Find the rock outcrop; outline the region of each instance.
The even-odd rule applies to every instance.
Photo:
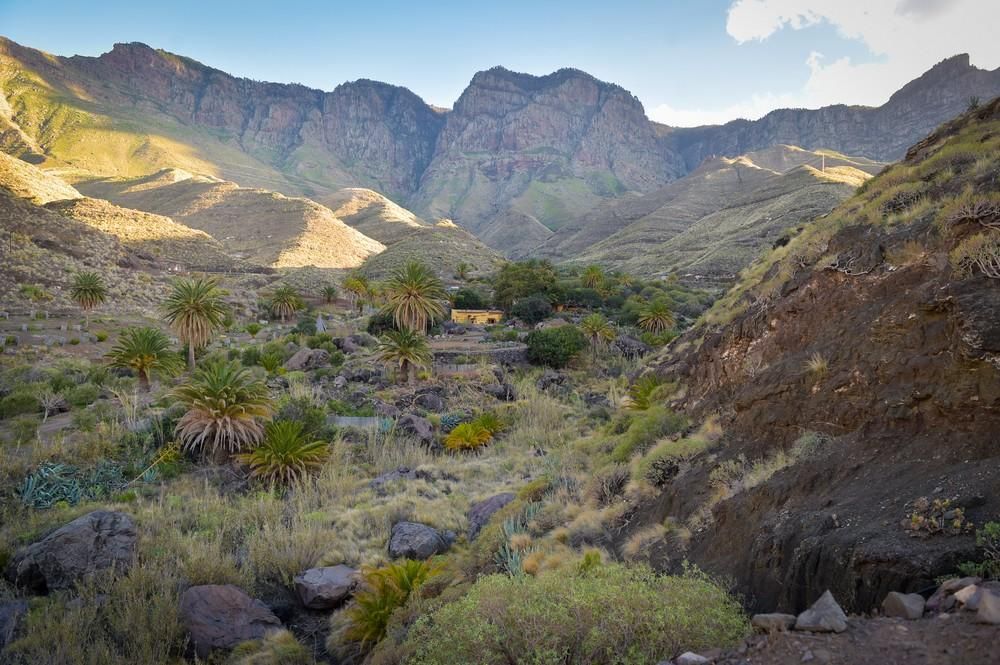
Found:
[[[281,628],[281,622],[261,601],[253,599],[235,585],[202,585],[188,588],[181,597],[180,606],[181,620],[189,634],[194,653],[200,658],[207,658],[213,650],[229,650],[243,642],[262,638],[269,632]]]

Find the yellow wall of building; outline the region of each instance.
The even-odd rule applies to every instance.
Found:
[[[456,323],[465,324],[482,325],[501,322],[503,318],[503,312],[499,310],[457,310],[453,309],[451,312],[451,320]]]

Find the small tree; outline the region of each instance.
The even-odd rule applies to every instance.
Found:
[[[79,272],[75,276],[70,289],[70,294],[74,301],[81,307],[85,315],[85,327],[89,328],[89,311],[106,301],[107,291],[102,278],[95,272]]]
[[[415,368],[420,367],[428,367],[432,360],[432,355],[426,339],[423,335],[409,328],[389,331],[382,337],[377,349],[377,357],[384,363],[399,366],[401,374],[406,377],[407,383],[412,384],[415,379]]]
[[[333,303],[336,299],[338,295],[338,291],[336,287],[332,285],[328,285],[322,289],[322,294],[324,299],[327,304]]]
[[[605,279],[604,273],[600,266],[596,265],[591,265],[585,269],[581,277],[581,283],[586,287],[596,289],[604,283]]]
[[[226,309],[222,299],[223,291],[219,289],[217,280],[210,278],[198,278],[196,279],[182,279],[175,282],[171,293],[162,306],[164,318],[188,348],[188,368],[193,371],[195,366],[195,350],[208,344],[213,333],[223,326],[226,313]]]
[[[580,329],[586,336],[591,345],[595,357],[598,350],[606,346],[615,339],[616,335],[614,327],[604,316],[599,313],[593,313],[583,319],[580,323]]]
[[[455,277],[464,281],[467,281],[471,273],[473,266],[467,262],[463,261],[456,265],[455,272]]]
[[[135,371],[138,377],[140,387],[145,391],[149,390],[151,374],[173,375],[182,368],[182,362],[177,353],[171,350],[168,338],[161,330],[149,327],[129,328],[121,333],[116,344],[106,356],[112,367],[126,368]]]
[[[662,333],[671,328],[675,325],[675,319],[666,302],[662,300],[656,300],[640,310],[638,321],[639,326],[644,330],[657,335]]]
[[[512,315],[520,319],[529,325],[533,325],[543,320],[552,314],[552,307],[548,299],[542,295],[535,295],[518,300],[513,306],[511,310]]]
[[[283,323],[297,311],[304,306],[298,294],[292,287],[286,286],[281,286],[275,290],[271,297],[269,305],[272,314],[280,317]]]
[[[584,335],[577,327],[570,325],[560,327],[531,332],[527,337],[528,353],[528,358],[532,363],[546,365],[557,368],[564,367],[583,350],[587,343]]]
[[[442,282],[430,268],[418,261],[411,261],[400,269],[396,270],[384,285],[386,304],[382,311],[392,312],[397,327],[415,330],[423,334],[431,322],[442,317],[444,313],[443,304],[447,299]]]

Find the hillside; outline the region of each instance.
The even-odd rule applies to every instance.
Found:
[[[724,433],[720,443],[675,466],[660,478],[661,495],[647,504],[628,531],[667,520],[690,528],[683,556],[708,570],[733,575],[754,606],[796,611],[828,588],[847,609],[870,610],[889,589],[919,591],[976,554],[966,521],[978,526],[1000,513],[1000,464],[995,435],[1000,423],[1000,299],[996,267],[1000,251],[996,174],[1000,171],[1000,103],[998,99],[943,126],[827,216],[805,226],[790,241],[750,267],[730,293],[715,304],[698,326],[679,338],[653,366],[659,374],[685,387],[674,399],[692,415],[715,414]],[[925,530],[936,512],[961,517],[939,533]],[[679,562],[668,545],[658,559],[667,568]],[[950,502],[942,510],[921,497]]]
[[[202,231],[219,241],[226,252],[237,258],[260,265],[281,268],[312,266],[323,268],[351,268],[359,266],[366,258],[383,250],[385,246],[343,223],[327,208],[305,198],[292,198],[271,191],[240,187],[234,183],[192,174],[176,169],[166,169],[148,176],[128,179],[110,178],[77,182],[77,188],[87,195],[108,200],[121,206],[166,216],[180,223]]]
[[[346,188],[318,200],[330,209],[336,217],[363,234],[388,246],[409,236],[417,229],[428,227],[428,223],[421,219],[411,212],[378,193],[369,189],[357,188]]]
[[[360,270],[374,279],[383,279],[395,269],[411,261],[418,261],[432,267],[441,278],[453,283],[457,266],[461,263],[472,265],[472,272],[481,275],[491,273],[497,269],[504,259],[499,254],[469,233],[449,220],[441,220],[436,224],[418,229],[410,235],[394,243],[381,252],[367,259]]]
[[[535,252],[539,255],[568,262],[604,264],[639,275],[663,274],[676,270],[689,279],[708,280],[713,283],[729,283],[739,271],[790,228],[830,211],[882,165],[873,161],[810,151],[790,146],[777,146],[735,158],[718,158],[705,162],[697,171],[650,194],[603,205],[561,229]]]
[[[706,158],[738,155],[784,143],[884,161],[898,159],[904,149],[936,125],[963,110],[972,96],[990,98],[1000,92],[1000,73],[972,68],[966,55],[948,59],[900,90],[880,108],[834,106],[816,110],[783,109],[754,122],[737,121],[721,126],[673,130],[649,121],[639,100],[620,87],[568,68],[542,77],[520,74],[498,67],[477,73],[450,111],[433,108],[405,88],[364,80],[342,84],[331,92],[237,78],[184,57],[135,43],[118,45],[99,57],[56,57],[0,38],[0,145],[3,151],[49,166],[68,166],[101,176],[133,178],[171,167],[293,196],[310,196],[321,202],[345,187],[373,189],[429,220],[447,218],[492,241],[496,249],[517,255],[526,249],[520,230],[529,229],[531,242],[543,239],[545,229],[557,229],[602,203],[633,193],[646,194],[698,168]],[[514,232],[499,227],[513,222]]]

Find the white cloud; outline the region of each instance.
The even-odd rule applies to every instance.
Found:
[[[813,51],[803,63],[809,72],[808,80],[800,90],[759,94],[749,99],[719,109],[675,109],[667,105],[654,108],[650,115],[656,120],[675,125],[709,124],[741,117],[756,119],[773,109],[786,106],[812,108],[835,103],[881,105],[895,91],[943,59],[959,53],[969,53],[974,65],[990,69],[1000,66],[1000,40],[996,36],[1000,20],[1000,3],[993,0],[734,0],[729,9],[725,30],[740,44],[753,41],[763,42],[782,29],[802,30],[827,21],[843,38],[860,41],[879,59],[875,62],[857,63],[846,57],[830,61],[821,54]]]

